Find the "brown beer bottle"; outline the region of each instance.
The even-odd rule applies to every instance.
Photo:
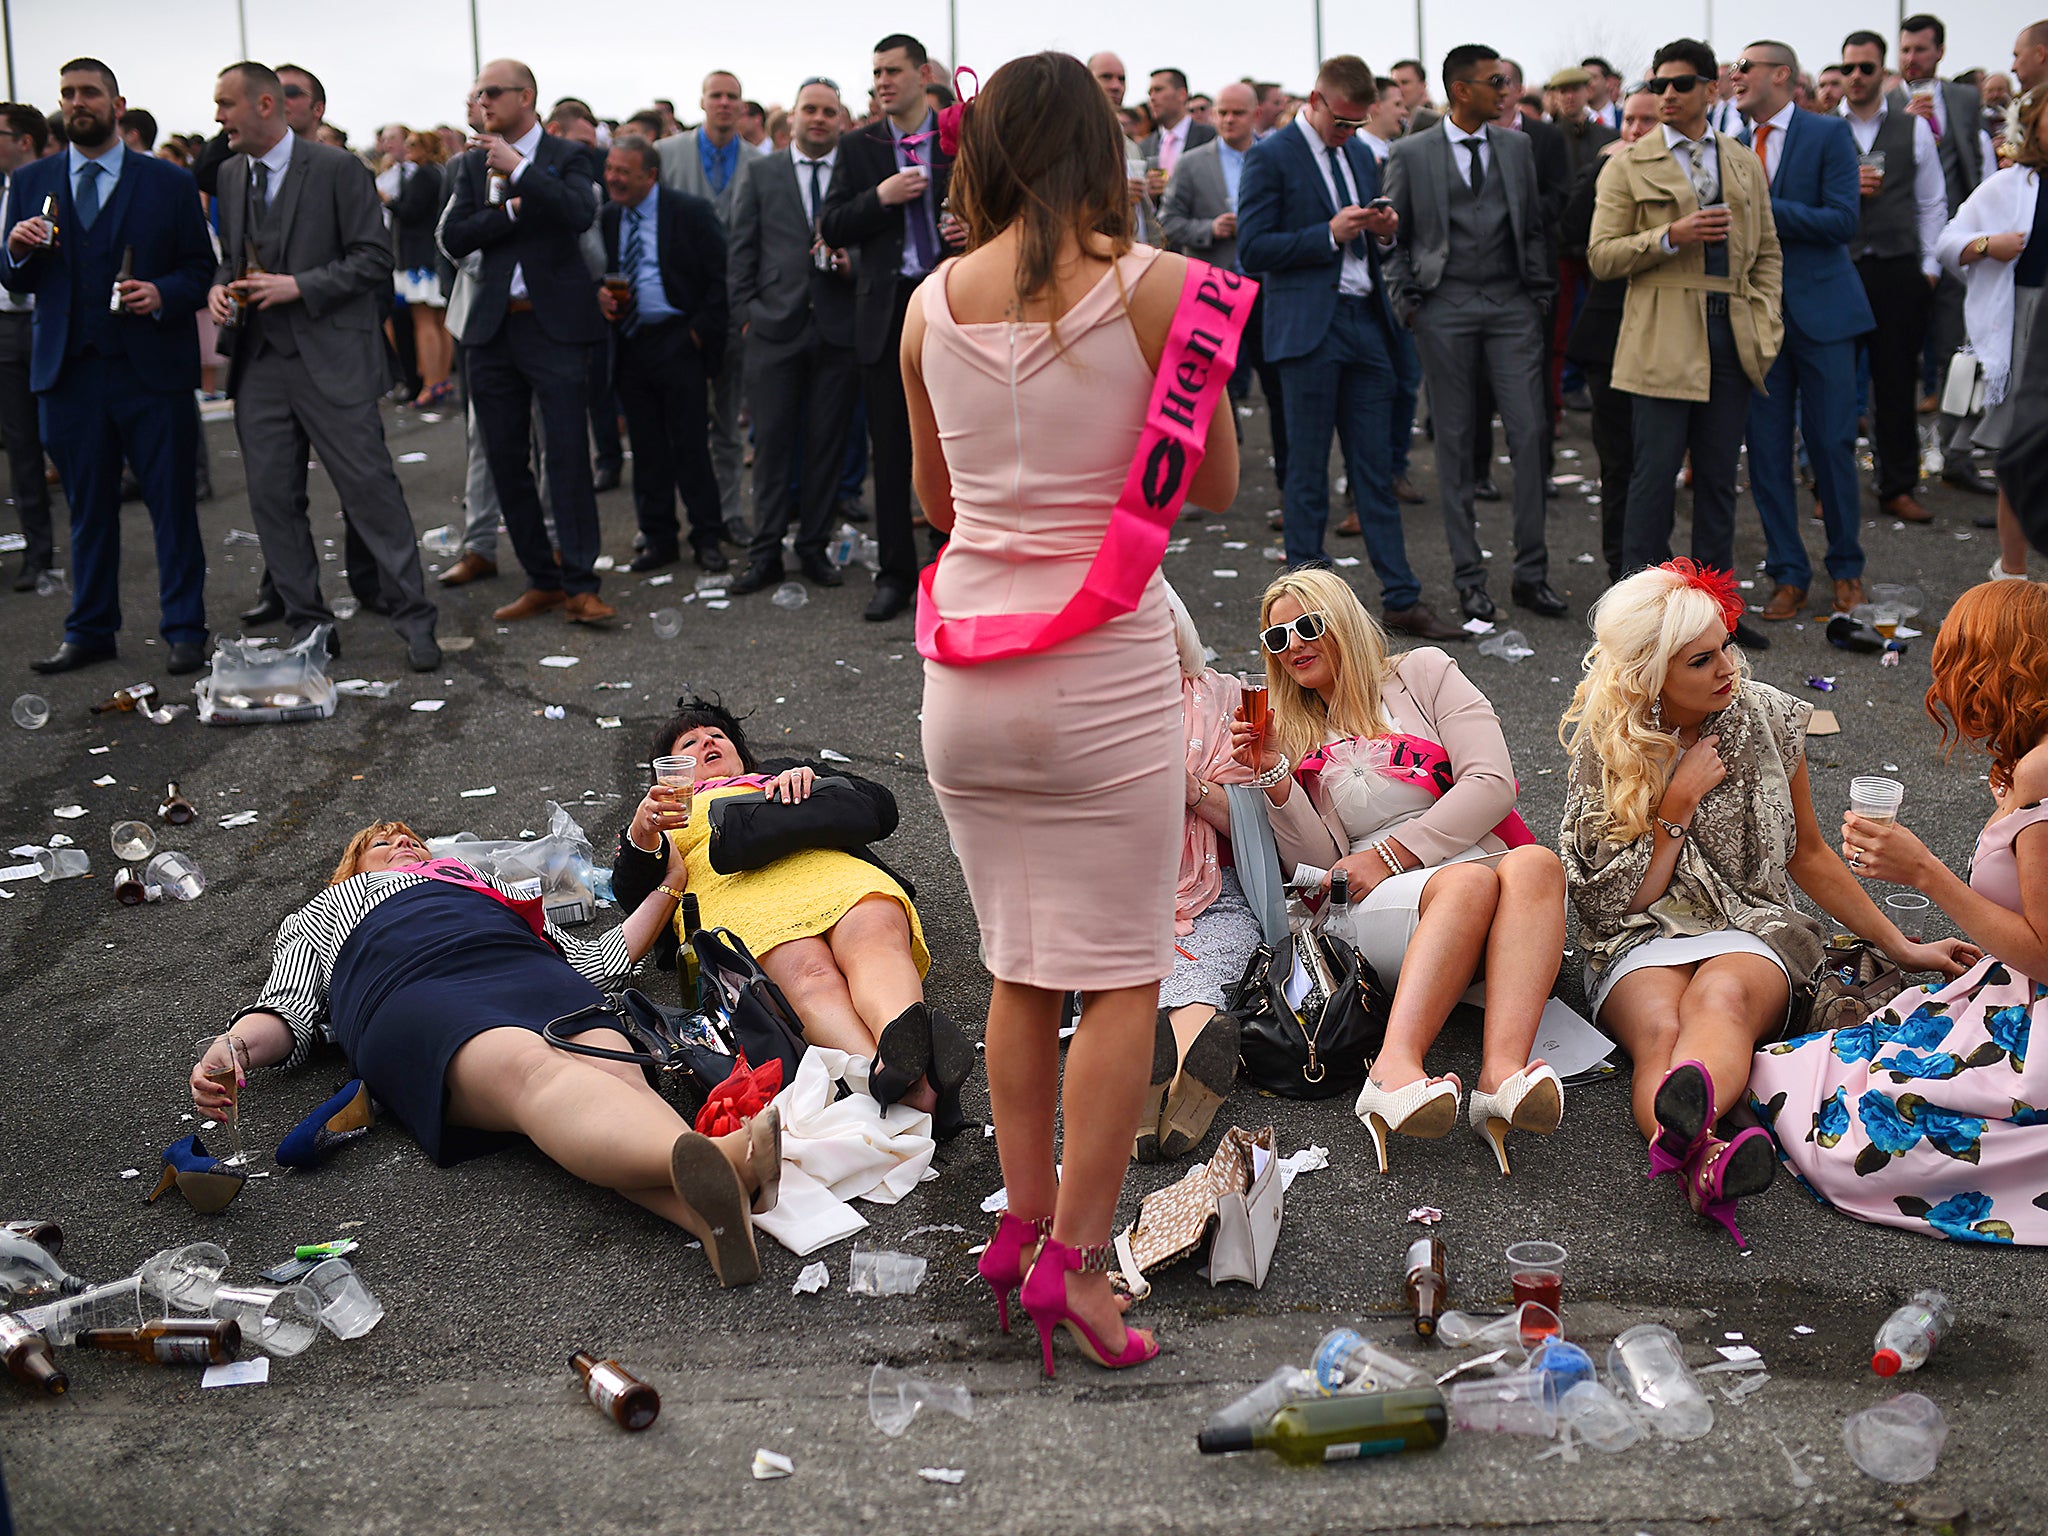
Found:
[[[1413,1241],[1407,1251],[1405,1285],[1406,1297],[1414,1317],[1415,1332],[1426,1339],[1435,1336],[1447,1289],[1445,1249],[1441,1239],[1433,1234]]]
[[[173,782],[167,786],[167,791],[159,812],[161,819],[171,825],[181,826],[192,822],[196,816],[196,808],[181,792],[177,783]]]
[[[145,903],[148,898],[146,885],[132,866],[124,866],[117,870],[113,885],[113,894],[120,904],[132,906]]]
[[[36,1243],[54,1256],[60,1254],[63,1243],[63,1231],[56,1222],[45,1219],[13,1219],[0,1224],[0,1232]]]
[[[152,683],[139,682],[116,691],[107,699],[91,707],[92,713],[131,712],[142,707],[153,707],[158,692]]]
[[[232,1318],[170,1318],[153,1321],[138,1328],[92,1329],[81,1331],[76,1341],[78,1346],[127,1353],[155,1365],[203,1365],[232,1363],[241,1344],[241,1325]]]
[[[52,1395],[62,1394],[68,1387],[68,1377],[55,1363],[48,1342],[43,1335],[13,1316],[0,1314],[0,1359],[15,1378]]]
[[[570,1362],[582,1381],[590,1401],[628,1431],[644,1430],[654,1422],[660,1410],[660,1399],[654,1388],[630,1374],[614,1360],[599,1360],[586,1351],[578,1350],[571,1355]]]

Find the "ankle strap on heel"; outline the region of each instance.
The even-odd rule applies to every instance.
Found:
[[[1071,1272],[1106,1274],[1119,1274],[1122,1268],[1114,1242],[1074,1246],[1063,1245],[1047,1236],[1048,1249],[1060,1249],[1059,1257],[1064,1268]]]

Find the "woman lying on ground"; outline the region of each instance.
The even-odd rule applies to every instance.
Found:
[[[1788,878],[1840,926],[1872,942],[1908,970],[1957,975],[1976,955],[1958,941],[1907,942],[1828,845],[1815,820],[1803,747],[1812,706],[1750,679],[1732,631],[1744,605],[1731,578],[1681,559],[1641,571],[1610,588],[1593,610],[1596,640],[1583,661],[1585,673],[1560,729],[1572,756],[1560,845],[1587,952],[1586,990],[1590,1011],[1631,1053],[1634,1117],[1650,1144],[1651,1177],[1677,1170],[1693,1210],[1719,1221],[1741,1242],[1732,1218],[1735,1202],[1768,1187],[1777,1163],[1762,1128],[1721,1117],[1742,1101],[1756,1045],[1782,1034],[1797,993],[1812,986],[1823,961],[1822,927],[1796,907]]]
[[[540,1032],[549,1021],[603,1001],[603,989],[624,977],[670,919],[675,899],[659,890],[635,906],[624,923],[592,941],[572,937],[545,921],[539,899],[523,899],[453,858],[431,858],[422,839],[402,822],[384,821],[359,831],[347,845],[326,890],[285,920],[278,931],[269,982],[192,1069],[191,1090],[199,1110],[219,1115],[232,1095],[205,1075],[242,1065],[297,1067],[327,1028],[374,1097],[395,1114],[437,1164],[448,1166],[527,1138],[565,1170],[627,1197],[700,1238],[722,1285],[749,1284],[759,1272],[748,1213],[773,1208],[779,1176],[779,1122],[773,1109],[715,1141],[694,1132],[635,1067],[568,1054],[547,1045]],[[590,1030],[581,1039],[611,1049],[632,1048],[618,1031]]]
[[[885,787],[826,766],[756,760],[737,719],[721,705],[686,696],[654,737],[652,757],[694,757],[692,792],[657,782],[647,791],[620,837],[612,888],[628,911],[664,882],[678,902],[685,891],[697,893],[702,924],[735,932],[796,1011],[808,1042],[873,1060],[869,1089],[883,1107],[900,1101],[934,1115],[934,1135],[948,1139],[969,1125],[959,1106],[960,1088],[975,1063],[975,1052],[955,1022],[925,1006],[922,981],[930,963],[910,885],[867,849],[896,828],[896,802]]]
[[[1351,902],[1326,911],[1326,930],[1353,943],[1393,995],[1385,1041],[1355,1105],[1386,1172],[1386,1132],[1441,1138],[1457,1121],[1462,1086],[1455,1075],[1430,1078],[1423,1060],[1459,999],[1478,976],[1487,980],[1482,1065],[1468,1108],[1472,1130],[1491,1144],[1503,1176],[1510,1171],[1505,1141],[1510,1129],[1549,1134],[1561,1123],[1563,1088],[1555,1071],[1528,1056],[1562,957],[1565,924],[1564,879],[1555,855],[1535,844],[1514,810],[1517,786],[1499,719],[1486,699],[1439,648],[1423,648],[1390,658],[1383,632],[1341,576],[1305,568],[1277,578],[1262,596],[1260,621],[1271,699],[1271,727],[1262,743],[1242,721],[1234,729],[1242,752],[1279,780],[1266,790],[1283,868],[1304,864],[1346,874]]]
[[[1931,897],[1985,954],[1983,960],[1945,985],[1910,989],[1860,1025],[1772,1045],[1754,1058],[1749,1091],[1791,1166],[1818,1198],[1862,1219],[1966,1241],[2048,1244],[2048,1045],[2029,1054],[2031,1026],[2047,1022],[2048,939],[2048,586],[2018,582],[1980,585],[1962,594],[1944,618],[1934,648],[1927,708],[1944,732],[1988,751],[1993,812],[1977,839],[1967,884],[1936,859],[1909,829],[1844,814],[1843,855],[1862,877],[1913,887]]]

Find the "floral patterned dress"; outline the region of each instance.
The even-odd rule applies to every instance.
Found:
[[[2030,1060],[2031,1025],[2048,1022],[2048,987],[1991,954],[1951,983],[1910,989],[1857,1026],[1784,1041],[1756,1053],[1748,1091],[1777,1141],[1782,1159],[1816,1199],[1862,1219],[1961,1241],[2048,1245],[2048,1038]],[[2026,826],[2048,820],[2048,802],[2037,802],[1994,820],[1981,833],[1970,870],[1972,889],[2015,910],[2019,905],[2014,838]]]

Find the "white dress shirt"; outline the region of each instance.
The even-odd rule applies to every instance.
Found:
[[[1453,164],[1456,171],[1469,185],[1471,177],[1470,166],[1470,151],[1464,147],[1467,142],[1476,141],[1479,146],[1479,160],[1485,174],[1491,174],[1491,151],[1484,124],[1477,133],[1467,133],[1447,114],[1439,121],[1453,150]]]
[[[1756,143],[1755,135],[1766,125],[1771,129],[1764,138],[1759,156],[1767,185],[1774,179],[1775,168],[1780,164],[1785,133],[1797,107],[1789,99],[1776,115],[1767,120],[1767,124],[1759,124],[1752,127],[1752,146]]]
[[[1365,143],[1376,161],[1383,167],[1391,150],[1391,143],[1365,130],[1359,130],[1356,135],[1359,140]]]
[[[544,133],[542,124],[537,120],[523,136],[511,142],[514,149],[521,157],[521,162],[509,175],[511,186],[515,188],[528,167]],[[515,263],[510,279],[509,294],[515,301],[529,298],[521,264]],[[508,197],[507,215],[516,221],[516,212],[510,208]],[[488,174],[487,168],[485,181],[488,188]]]
[[[1927,121],[1914,117],[1914,153],[1913,183],[1922,273],[1930,277],[1940,276],[1941,268],[1935,247],[1948,221],[1946,182],[1940,163],[1938,145]],[[1848,122],[1861,154],[1871,153],[1889,106],[1880,96],[1876,112],[1866,119],[1855,114],[1846,100],[1837,109]]]
[[[33,309],[33,294],[18,294],[0,287],[0,313],[30,313]],[[0,209],[6,209],[5,223],[0,227],[11,228],[13,223],[32,215],[26,210],[17,211],[11,208],[11,172],[0,180]]]
[[[1171,128],[1161,127],[1156,130],[1159,136],[1158,165],[1161,170],[1171,173],[1185,149],[1192,119],[1185,115]]]
[[[1334,207],[1362,206],[1351,178],[1351,169],[1348,164],[1343,165],[1343,183],[1340,187],[1333,178],[1329,148],[1303,114],[1294,120],[1312,151],[1312,156]],[[1340,295],[1361,297],[1371,294],[1373,285],[1368,260],[1358,252],[1364,238],[1362,234],[1358,240],[1344,245],[1339,287]],[[1330,233],[1331,249],[1338,249],[1335,235]],[[1337,158],[1342,164],[1343,156],[1340,149]]]
[[[1690,146],[1693,142],[1668,124],[1661,127],[1666,144],[1677,164],[1681,175],[1691,184],[1692,162]],[[1703,166],[1716,185],[1720,203],[1725,204],[1725,190],[1722,186],[1719,170],[1716,133],[1710,124],[1700,141],[1704,146]],[[1667,232],[1659,242],[1665,255],[1675,255],[1677,249]]]
[[[825,155],[813,159],[792,145],[791,159],[797,179],[800,202],[804,207],[814,230],[829,192],[836,163],[837,143]],[[812,207],[811,187],[814,165],[818,168],[816,173],[818,186],[816,207]]]
[[[1937,136],[1944,136],[1950,131],[1945,89],[1938,87],[1930,93],[1933,106],[1933,115]],[[1980,164],[1984,176],[1992,174],[1998,167],[1994,145],[1988,132],[1979,125],[1978,129],[1980,157]],[[1906,89],[1909,101],[1912,93],[1909,85]]]
[[[275,205],[288,172],[293,148],[294,135],[287,130],[263,155],[253,157],[251,171],[251,190],[254,191],[253,164],[261,163],[267,169],[266,202],[252,223],[259,223],[270,207]]]

